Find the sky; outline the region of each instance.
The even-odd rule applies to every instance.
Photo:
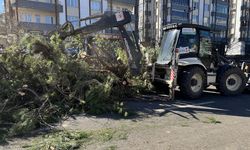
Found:
[[[0,0],[0,14],[4,12],[4,0]]]

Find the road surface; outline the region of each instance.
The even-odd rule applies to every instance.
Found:
[[[132,150],[195,150],[199,149],[208,150],[212,149],[215,150],[250,150],[250,92],[238,96],[230,97],[222,96],[213,91],[207,91],[201,99],[191,101],[185,100],[177,94],[177,98],[175,102],[164,101],[164,96],[151,95],[143,96],[137,99],[130,100],[125,103],[131,115],[129,118],[125,119],[116,115],[100,116],[96,117],[83,115],[66,121],[61,126],[67,129],[80,130],[87,131],[105,129],[109,128],[124,132],[126,136],[122,139],[119,140],[115,139],[105,142],[92,143],[80,149],[99,150],[111,149]],[[13,142],[4,147],[0,147],[0,149],[18,149],[19,145],[18,143],[25,143],[25,141]]]

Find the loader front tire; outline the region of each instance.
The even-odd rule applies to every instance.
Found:
[[[192,99],[196,99],[200,97],[203,93],[203,91],[205,87],[205,81],[206,79],[204,71],[201,68],[197,67],[189,67],[180,72],[179,76],[179,80],[180,90],[181,94],[187,98]]]

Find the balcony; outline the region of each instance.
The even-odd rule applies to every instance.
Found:
[[[227,18],[228,16],[228,14],[219,13],[214,11],[212,11],[211,14],[213,16],[223,17]]]
[[[221,44],[222,43],[223,43],[227,42],[227,38],[223,37],[214,37],[211,39],[215,42],[217,42]]]
[[[214,3],[225,5],[229,5],[230,1],[229,3],[229,0],[213,0],[213,4]]]
[[[172,3],[172,9],[180,10],[183,11],[188,10],[189,6],[187,5],[180,5],[176,3]]]
[[[241,16],[240,19],[242,21],[246,21],[247,19],[247,17],[245,16]]]
[[[240,36],[239,41],[243,41],[249,43],[250,43],[250,38],[245,37],[241,37]]]
[[[223,31],[227,30],[228,26],[226,24],[225,26],[212,23],[211,25],[211,29],[217,31]]]
[[[28,31],[37,31],[48,32],[56,29],[56,25],[54,24],[47,24],[41,23],[25,22],[19,22],[19,27],[20,27],[25,30]]]
[[[135,0],[112,0],[112,2],[117,2],[126,4],[135,5]]]
[[[247,31],[248,29],[248,27],[246,26],[241,26],[240,29],[240,31]]]
[[[242,7],[241,5],[241,10],[249,10],[250,8],[250,6],[244,5]]]
[[[15,2],[11,5],[14,7],[16,7],[18,4],[18,7],[23,8],[27,8],[39,10],[49,12],[55,12],[55,4],[51,3],[39,2],[35,1],[23,0],[22,1],[18,1],[18,3]],[[58,12],[63,12],[63,6],[59,4],[58,4],[57,8]]]

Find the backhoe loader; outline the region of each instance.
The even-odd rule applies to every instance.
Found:
[[[166,91],[168,91],[168,99],[174,99],[175,95],[175,90],[179,87],[181,93],[187,97],[185,98],[195,99],[200,97],[205,89],[210,85],[216,86],[218,91],[225,95],[233,95],[240,94],[245,89],[249,76],[249,71],[250,65],[244,62],[240,64],[237,64],[219,55],[217,49],[213,45],[211,33],[209,28],[203,26],[191,24],[171,24],[163,27],[163,37],[161,41],[161,49],[156,62],[152,65],[151,78],[153,84],[156,85],[163,84],[167,85]],[[87,20],[99,18],[95,23],[91,24],[75,29],[71,22],[66,22],[59,31],[59,34],[62,39],[79,34],[86,35],[109,28],[117,27],[119,30],[126,47],[126,53],[129,61],[129,65],[132,75],[140,75],[142,55],[138,41],[134,33],[133,32],[131,37],[126,30],[125,25],[131,23],[131,16],[128,10],[116,13],[106,13],[81,19],[78,21],[87,21]]]

